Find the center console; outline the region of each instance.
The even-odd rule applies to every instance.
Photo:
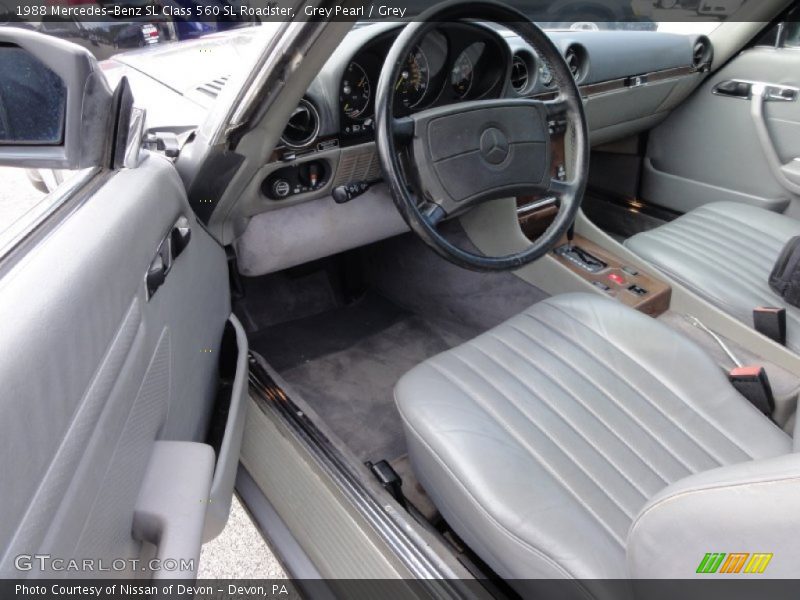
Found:
[[[671,286],[638,268],[628,265],[598,245],[578,235],[571,241],[566,240],[552,252],[553,256],[566,267],[589,282],[603,293],[620,301],[627,305],[652,316],[659,316],[669,309],[671,297]]]
[[[560,264],[582,278],[603,293],[640,311],[655,317],[661,315],[669,309],[672,291],[670,286],[656,277],[624,262],[609,251],[579,235],[566,238],[550,253]],[[517,211],[521,229],[529,239],[534,240],[543,233],[551,223],[557,211],[556,203],[547,199],[535,201],[528,198],[519,200]]]

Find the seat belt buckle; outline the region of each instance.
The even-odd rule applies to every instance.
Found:
[[[731,370],[728,375],[730,381],[734,388],[752,404],[759,410],[767,416],[771,416],[774,411],[775,405],[774,397],[770,383],[766,372],[764,368],[759,366],[747,366],[745,367],[738,367]]]
[[[368,461],[364,464],[373,474],[377,478],[381,485],[403,508],[408,509],[406,501],[402,491],[402,480],[398,474],[387,460],[382,460],[376,463]]]
[[[786,345],[786,309],[774,307],[756,307],[753,312],[754,328],[760,333],[782,345]]]

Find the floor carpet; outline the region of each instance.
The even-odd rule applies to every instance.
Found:
[[[379,295],[372,293],[353,304],[317,315],[265,328],[252,337],[251,344],[302,396],[328,425],[362,461],[395,460],[406,453],[400,418],[393,401],[393,386],[403,374],[424,360],[465,341],[457,326],[451,326],[439,320],[435,323],[397,306]]]

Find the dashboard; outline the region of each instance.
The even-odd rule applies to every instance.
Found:
[[[400,28],[394,24],[370,24],[351,31],[312,83],[286,127],[278,147],[259,174],[258,190],[249,200],[246,216],[330,196],[334,188],[344,186],[364,187],[382,179],[375,147],[375,93],[383,64]],[[705,36],[635,31],[554,31],[547,34],[562,53],[583,97],[592,145],[603,144],[634,135],[655,126],[699,84],[710,67],[714,50]],[[512,98],[549,98],[556,93],[552,74],[531,46],[503,26],[473,22],[441,23],[429,31],[404,59],[403,67],[395,83],[395,112],[398,117],[439,106],[481,99]]]
[[[394,23],[374,23],[352,29],[311,83],[283,131],[281,141],[251,179],[240,198],[235,214],[248,224],[235,242],[240,272],[252,276],[269,273],[397,235],[408,230],[384,184],[375,142],[375,92],[385,58],[401,27]],[[705,36],[643,31],[556,31],[547,33],[564,57],[583,98],[591,145],[596,146],[632,137],[655,127],[702,82],[712,63],[713,47]],[[552,75],[533,47],[504,27],[484,23],[453,23],[437,24],[405,58],[403,70],[395,82],[395,110],[399,116],[453,103],[492,98],[551,98],[556,92]],[[565,152],[564,133],[551,132],[556,173],[561,173]]]
[[[467,24],[453,23],[440,26],[426,34],[405,58],[403,67],[394,85],[396,114],[400,116],[437,106],[469,100],[500,97],[503,92],[511,57],[508,47],[499,36],[490,30]],[[346,144],[370,138],[374,129],[375,93],[383,62],[395,37],[392,32],[382,35],[364,46],[347,64],[340,82],[338,99],[341,137]]]

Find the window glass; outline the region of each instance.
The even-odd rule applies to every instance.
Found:
[[[73,186],[82,175],[87,175],[89,171],[56,171],[48,169],[30,169],[0,166],[0,257],[2,257],[27,235],[63,202],[64,197],[61,192]]]
[[[787,22],[784,26],[784,39],[783,43],[784,47],[796,48],[800,48],[800,22],[796,21],[794,22]]]
[[[26,169],[10,167],[0,167],[0,236],[36,205],[47,193],[44,188],[37,189],[26,174]]]

